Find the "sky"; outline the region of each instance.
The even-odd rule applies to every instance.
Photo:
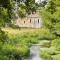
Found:
[[[34,1],[39,3],[40,0],[38,0],[36,0]],[[43,1],[45,0],[41,0],[42,1]]]

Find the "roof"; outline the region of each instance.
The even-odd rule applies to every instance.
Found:
[[[39,14],[35,13],[36,14],[31,14],[26,17],[30,18],[40,18]]]

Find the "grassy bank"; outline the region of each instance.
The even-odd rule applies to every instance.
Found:
[[[41,48],[41,50],[40,54],[42,57],[43,58],[45,59],[43,60],[60,60],[60,39],[55,39],[53,40],[52,40],[49,48],[47,47]],[[45,43],[44,47],[46,45]],[[48,43],[48,45],[49,45],[49,44]]]
[[[49,32],[50,32],[49,29],[46,29],[46,28],[41,28],[41,29],[12,29],[12,28],[3,28],[2,30],[5,31],[6,34],[8,35],[8,39],[5,44],[2,46],[2,52],[4,52],[3,55],[4,55],[10,59],[14,60],[14,57],[15,59],[21,59],[22,56],[23,58],[27,58],[29,55],[30,52],[29,52],[29,49],[32,44],[36,44],[39,43],[40,41],[42,41],[42,40],[49,40],[50,42],[51,40],[55,39],[55,36]],[[16,58],[15,57],[16,57]],[[5,58],[4,58],[5,59]],[[7,59],[6,59],[7,60]]]

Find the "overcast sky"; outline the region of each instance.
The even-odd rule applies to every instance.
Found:
[[[37,2],[41,1],[40,0],[34,0]],[[41,0],[42,1],[43,1],[45,0]]]

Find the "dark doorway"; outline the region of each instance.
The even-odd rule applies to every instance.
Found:
[[[39,20],[38,18],[38,22],[39,24]]]
[[[30,22],[31,24],[31,20],[30,18]]]
[[[25,20],[24,23],[25,25]]]

